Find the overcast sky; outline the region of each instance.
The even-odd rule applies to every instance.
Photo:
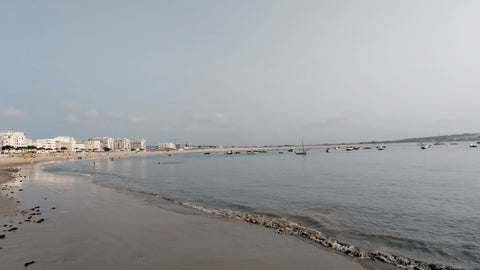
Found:
[[[46,138],[65,135],[81,140],[94,136],[145,138],[150,146],[170,138],[195,144],[249,145],[299,144],[303,138],[307,144],[381,140],[480,131],[480,1],[420,1],[416,0],[342,1],[219,0],[163,1],[106,1],[36,1],[0,0],[0,130],[14,129],[24,131],[29,139]]]

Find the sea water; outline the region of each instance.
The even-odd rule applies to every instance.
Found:
[[[284,218],[320,231],[327,236],[361,248],[388,252],[427,262],[471,268],[480,268],[480,149],[468,147],[464,142],[457,145],[440,145],[424,150],[415,144],[391,145],[379,152],[376,148],[347,151],[343,148],[327,153],[324,148],[312,148],[306,156],[295,155],[283,149],[248,156],[244,150],[239,154],[227,155],[223,152],[213,152],[207,156],[202,153],[180,153],[96,159],[96,166],[92,167],[92,160],[83,160],[50,165],[47,170],[51,171],[90,174],[97,184],[143,194],[160,195],[180,201],[192,203],[197,205]]]

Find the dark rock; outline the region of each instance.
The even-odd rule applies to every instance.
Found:
[[[44,222],[46,220],[42,218],[42,219],[36,221],[36,223],[38,223],[39,224]]]
[[[0,239],[5,239],[5,234],[1,234],[3,235],[0,235]]]
[[[7,231],[9,232],[15,231],[19,228],[16,227],[14,227],[10,229]]]
[[[31,261],[26,263],[25,262],[24,267],[27,267],[32,264],[36,262],[35,261]]]

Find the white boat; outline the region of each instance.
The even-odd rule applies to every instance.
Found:
[[[426,149],[430,148],[430,145],[426,144],[422,144],[421,147],[421,149]]]
[[[304,144],[302,139],[302,152],[299,152],[295,151],[295,154],[298,155],[306,155],[307,153],[304,147]]]

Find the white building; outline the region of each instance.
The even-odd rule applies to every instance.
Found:
[[[113,149],[111,150],[118,151],[130,151],[131,149],[130,139],[124,138],[118,138],[113,140]]]
[[[113,150],[114,147],[113,142],[114,144],[114,139],[109,137],[92,137],[94,138],[90,138],[89,141],[93,142],[97,142],[101,145],[98,148],[99,151],[105,147],[109,148],[109,149]]]
[[[130,141],[131,149],[136,151],[145,150],[146,150],[146,140],[144,139],[130,139]]]
[[[58,136],[58,137],[46,139],[37,139],[34,145],[38,148],[42,148],[52,150],[59,150],[74,151],[75,149],[76,142],[74,138],[73,137],[65,136]]]
[[[158,145],[158,149],[163,150],[176,150],[176,146],[175,143],[161,143]]]
[[[87,151],[89,150],[87,146],[87,145],[90,146],[90,144],[88,141],[87,143],[83,142],[79,142],[75,144],[74,149],[76,151]]]
[[[74,146],[76,143],[75,139],[73,137],[63,136],[59,136],[54,138],[56,142],[56,149],[59,150],[63,150],[72,151],[74,150]]]
[[[35,143],[35,146],[38,148],[42,148],[46,149],[53,150],[56,148],[56,143],[55,139],[37,139]]]
[[[0,147],[6,146],[8,145],[16,148],[18,147],[22,147],[29,146],[26,144],[30,141],[31,143],[31,140],[26,139],[24,132],[12,130],[8,130],[10,131],[0,131]]]
[[[91,141],[89,140],[87,141],[85,141],[78,143],[75,144],[75,148],[73,148],[77,151],[98,151],[103,150],[100,141],[96,140]]]

